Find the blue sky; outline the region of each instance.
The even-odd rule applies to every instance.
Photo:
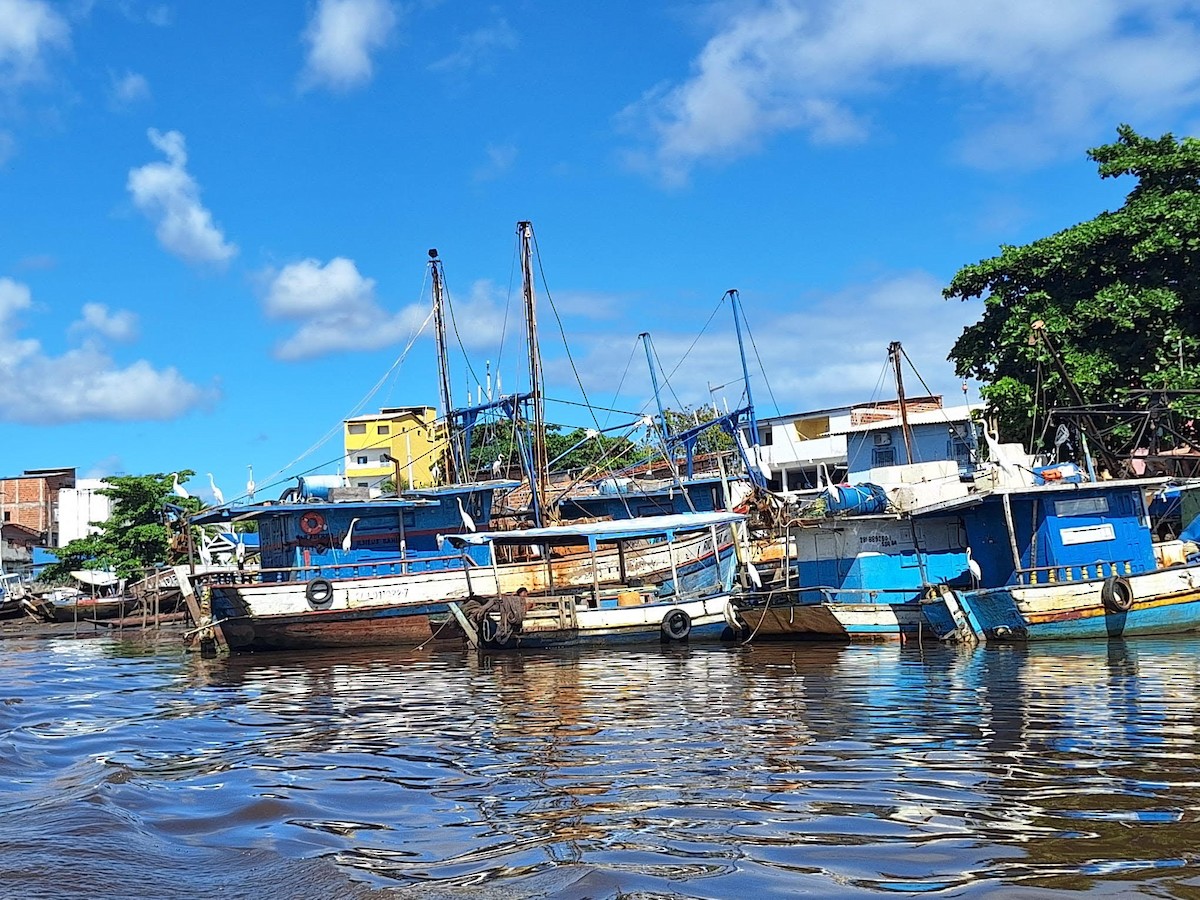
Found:
[[[360,0],[153,2],[138,0],[0,0],[0,472],[73,464],[85,475],[197,469],[192,488],[205,497],[210,470],[228,498],[238,494],[251,464],[261,486],[279,471],[337,467],[342,417],[388,405],[437,404],[431,331],[415,336],[429,309],[426,249],[439,248],[463,342],[476,368],[489,359],[509,390],[523,386],[515,224],[532,220],[540,252],[543,349],[550,397],[581,399],[544,287],[557,311],[585,391],[596,405],[643,410],[650,388],[636,334],[649,330],[665,367],[680,403],[700,403],[738,372],[731,320],[722,308],[697,340],[727,287],[739,289],[763,369],[753,384],[760,416],[866,400],[891,391],[882,377],[887,342],[899,339],[932,389],[962,397],[946,352],[981,305],[944,302],[939,292],[959,267],[1119,206],[1130,185],[1098,179],[1085,149],[1112,140],[1121,121],[1149,134],[1196,134],[1200,76],[1200,2],[1180,0],[996,0],[983,6],[947,0],[885,0],[574,4]],[[578,407],[551,405],[551,421],[592,424]],[[453,386],[462,401],[468,376],[455,350]]]

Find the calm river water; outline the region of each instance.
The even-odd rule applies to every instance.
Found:
[[[147,642],[103,638],[0,639],[0,897],[542,897],[546,898],[974,896],[1047,897],[1085,891],[1098,896],[1200,897],[1200,639],[1156,640],[960,650],[938,647],[784,645],[484,657],[399,650],[199,659],[166,636]]]

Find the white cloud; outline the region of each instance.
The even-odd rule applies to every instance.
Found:
[[[309,48],[301,83],[306,87],[323,85],[334,89],[345,90],[367,83],[373,75],[372,53],[386,45],[396,24],[396,12],[389,0],[320,0],[303,36]]]
[[[1148,116],[1184,108],[1200,97],[1200,59],[1195,0],[993,0],[984,16],[977,6],[957,0],[924,0],[918,3],[870,0],[831,4],[814,0],[755,1],[720,5],[721,25],[693,63],[693,74],[683,82],[656,87],[619,117],[628,129],[651,135],[650,146],[630,152],[630,164],[652,171],[668,183],[683,183],[696,164],[748,156],[773,135],[799,129],[817,141],[857,141],[866,136],[872,98],[886,94],[889,83],[922,75],[948,76],[966,90],[991,97],[987,109],[1008,109],[997,121],[961,123],[972,133],[960,149],[964,158],[976,164],[1025,162],[1078,145],[1078,139],[1127,119],[1131,109]]]
[[[81,318],[71,325],[71,334],[97,334],[115,341],[125,342],[135,339],[138,333],[137,316],[129,310],[118,310],[110,312],[106,305],[98,303],[87,303],[83,305]]]
[[[353,261],[338,257],[323,266],[316,260],[308,259],[265,274],[270,279],[264,303],[265,312],[271,317],[299,322],[297,330],[274,348],[278,359],[294,361],[344,351],[377,349],[405,340],[424,322],[429,310],[413,304],[394,314],[385,313],[375,298],[375,280],[361,276]]]
[[[187,157],[184,135],[176,131],[162,133],[150,128],[148,135],[150,142],[167,157],[167,162],[154,162],[130,170],[127,186],[136,207],[155,224],[156,236],[165,249],[184,260],[193,263],[225,263],[237,253],[237,246],[227,242],[221,230],[214,225],[211,213],[200,203],[200,188],[186,169]]]
[[[42,0],[0,0],[0,87],[16,85],[40,78],[44,71],[46,56],[51,50],[68,48],[70,44],[70,28],[65,18],[49,3]]]
[[[46,354],[38,340],[18,338],[19,316],[33,307],[29,287],[7,278],[0,278],[0,419],[31,424],[50,424],[78,421],[119,420],[162,420],[174,418],[214,398],[212,393],[189,383],[175,368],[157,369],[144,359],[121,368],[93,339],[56,357]],[[99,317],[93,309],[91,318],[111,325],[115,318],[105,311]]]
[[[941,296],[942,282],[926,272],[912,272],[814,297],[794,306],[804,311],[761,316],[751,296],[741,295],[750,329],[745,343],[755,403],[760,416],[775,414],[772,394],[784,413],[864,401],[894,393],[894,383],[886,363],[887,345],[897,339],[932,391],[947,394],[947,402],[957,402],[961,383],[945,355],[964,327],[976,321],[983,310],[980,304],[945,301]],[[727,305],[698,340],[695,332],[652,331],[655,351],[670,378],[663,391],[667,405],[709,403],[709,384],[729,384],[717,397],[738,404],[741,378],[736,339]],[[572,348],[586,387],[593,400],[603,406],[613,400],[612,392],[624,377],[624,396],[615,404],[627,409],[648,408],[654,404],[642,352],[632,333],[590,334]],[[546,363],[547,378],[566,388],[575,382],[566,360],[558,359]],[[914,395],[925,390],[911,373],[906,376],[906,390]],[[700,312],[695,323],[698,332],[706,316]],[[770,389],[763,380],[759,357]]]
[[[435,71],[464,71],[486,64],[490,57],[499,51],[513,50],[519,45],[518,36],[505,19],[501,18],[491,25],[480,28],[465,35],[461,38],[455,51],[431,64],[429,68]]]
[[[109,94],[112,105],[119,109],[128,107],[139,101],[150,98],[150,90],[148,82],[143,75],[129,71],[120,74],[110,73]]]
[[[512,144],[490,144],[484,149],[487,159],[485,163],[478,167],[473,174],[474,181],[479,182],[492,181],[510,172],[518,156],[518,148]]]

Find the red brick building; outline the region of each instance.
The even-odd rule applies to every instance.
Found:
[[[0,522],[18,525],[38,533],[44,546],[56,546],[58,511],[58,491],[62,488],[74,488],[76,480],[75,468],[64,468],[28,470],[20,476],[0,478]]]

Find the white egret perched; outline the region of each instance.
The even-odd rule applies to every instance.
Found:
[[[462,522],[464,527],[467,531],[474,532],[477,530],[476,524],[473,518],[465,509],[461,497],[456,498]]]
[[[225,499],[222,491],[216,486],[212,472],[207,473],[210,483],[210,488],[217,506],[223,506],[225,503]]]
[[[348,552],[351,548],[352,544],[352,539],[354,527],[360,519],[356,517],[351,520],[346,534],[341,543],[341,548],[344,552]]]
[[[243,535],[240,531],[236,536],[235,555],[236,560],[239,564],[245,561],[244,560],[246,555],[246,547]]]
[[[186,499],[190,497],[189,493],[179,482],[178,473],[172,473],[173,482],[172,489],[173,493],[178,497]]]
[[[969,546],[966,548],[967,566],[973,579],[973,587],[977,587],[982,578],[982,571],[979,564],[972,556],[971,548]]]
[[[248,480],[246,484],[246,493],[249,500],[253,501],[255,496],[256,486],[253,475],[253,469],[252,465],[248,465]]]
[[[498,455],[491,465],[491,470],[493,478],[500,478],[502,471],[502,457]]]
[[[760,573],[752,562],[747,562],[746,567],[747,576],[755,589],[761,589],[762,585],[762,581]]]

